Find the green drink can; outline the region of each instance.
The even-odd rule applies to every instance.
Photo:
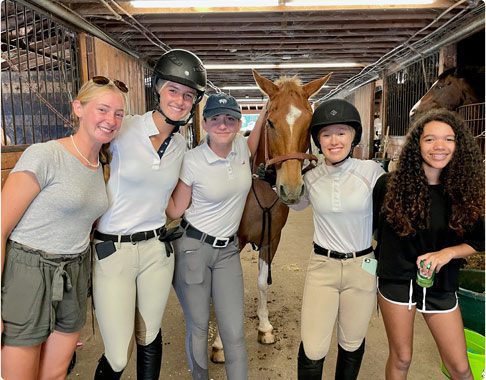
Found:
[[[435,271],[433,272],[432,273],[430,277],[425,276],[421,273],[421,269],[420,268],[423,268],[423,262],[425,261],[421,261],[419,270],[418,268],[416,278],[416,283],[420,286],[424,288],[428,288],[432,286],[434,282],[435,275]]]

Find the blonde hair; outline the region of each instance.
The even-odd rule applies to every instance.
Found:
[[[108,84],[97,84],[91,79],[82,85],[75,99],[79,101],[83,105],[89,102],[107,92],[113,92],[121,94],[124,104],[124,110],[127,114],[129,104],[128,99],[128,92],[124,92],[119,89],[111,79]],[[99,155],[100,163],[102,164],[104,179],[107,183],[110,176],[110,164],[112,157],[110,150],[110,142],[102,145]],[[76,131],[79,127],[79,118],[72,111],[73,119],[73,130]]]
[[[124,104],[124,108],[125,114],[128,110],[129,101],[128,98],[128,93],[123,92],[116,86],[112,80],[107,84],[105,85],[96,84],[91,78],[89,81],[84,83],[80,89],[75,99],[79,101],[83,105],[89,102],[105,93],[109,92],[113,92],[118,93],[122,96]],[[73,118],[73,128],[75,132],[79,127],[79,118],[72,112]]]

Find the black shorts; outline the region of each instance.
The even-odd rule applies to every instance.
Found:
[[[378,278],[378,290],[381,296],[387,301],[395,304],[407,306],[411,309],[413,305],[418,311],[424,313],[446,313],[455,310],[458,306],[458,301],[456,292],[439,291],[431,288],[423,288],[416,283],[415,280],[405,281],[386,280]]]

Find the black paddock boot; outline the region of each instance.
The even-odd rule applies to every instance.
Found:
[[[303,343],[301,342],[299,347],[298,358],[298,380],[322,380],[323,365],[325,357],[321,359],[317,360],[313,360],[309,359],[306,355],[303,347]]]
[[[361,364],[365,349],[365,339],[356,351],[352,352],[346,351],[342,347],[338,345],[338,351],[337,362],[336,367],[335,380],[355,380],[357,379]]]
[[[160,372],[161,367],[162,351],[162,339],[161,332],[160,329],[154,341],[149,344],[145,346],[139,345],[137,343],[137,380],[158,380]]]
[[[108,361],[104,355],[102,355],[102,356],[99,360],[99,362],[95,372],[94,380],[118,380],[120,379],[123,372],[123,370],[119,372],[115,372],[111,367]]]

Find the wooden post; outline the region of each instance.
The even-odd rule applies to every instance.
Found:
[[[452,44],[441,48],[439,52],[439,74],[440,74],[446,70],[457,66],[457,46],[456,44]]]

